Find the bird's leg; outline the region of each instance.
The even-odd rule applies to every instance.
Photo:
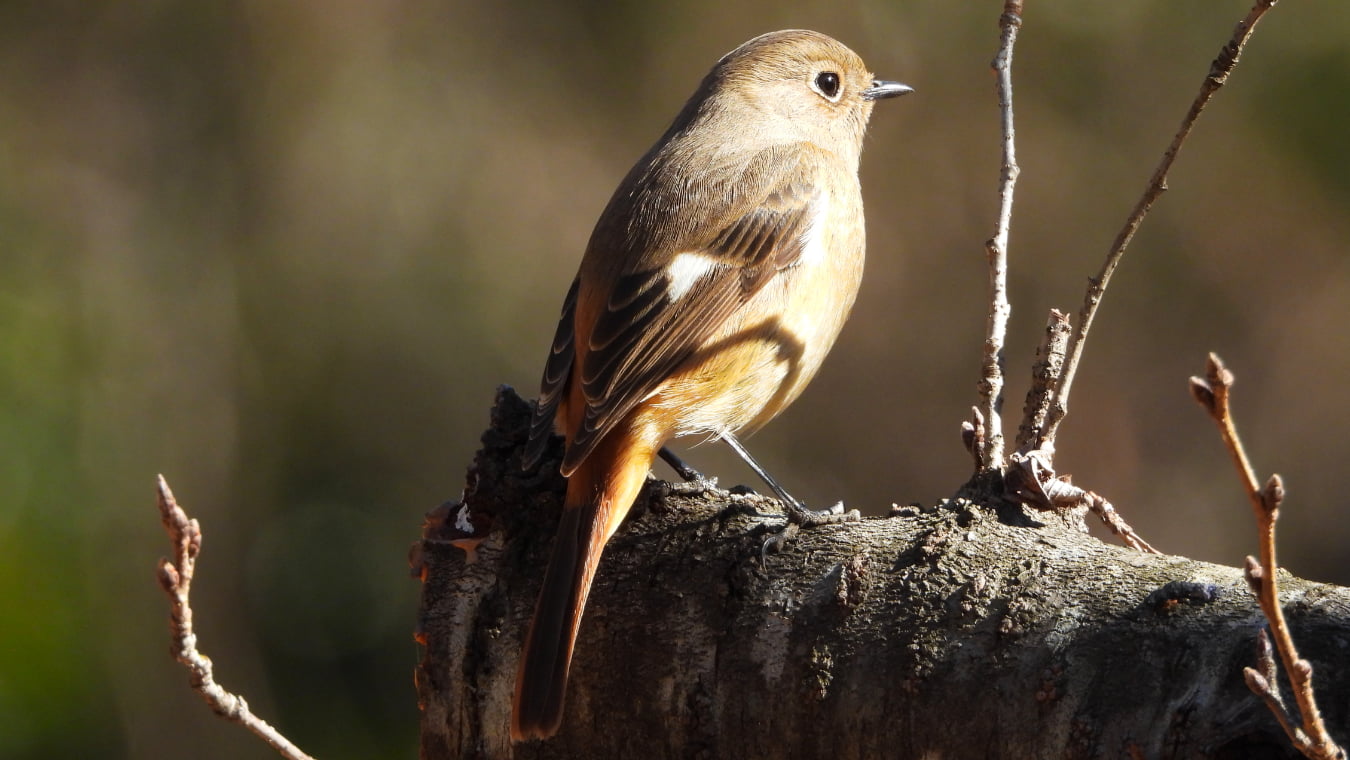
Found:
[[[845,511],[843,503],[839,502],[829,508],[822,510],[812,510],[793,497],[774,479],[764,469],[750,454],[734,435],[725,431],[720,436],[741,458],[770,488],[784,505],[784,509],[790,522],[804,528],[855,521],[860,520],[860,513],[856,510]]]
[[[701,473],[686,463],[668,447],[662,446],[657,455],[664,461],[686,482],[693,482],[705,483],[709,480]]]
[[[717,485],[717,478],[710,478],[689,465],[669,448],[663,446],[658,452],[658,456],[670,466],[679,476],[683,483],[675,487],[686,492],[704,492],[715,489]]]

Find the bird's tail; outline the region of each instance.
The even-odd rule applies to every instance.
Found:
[[[655,451],[645,446],[601,445],[569,478],[566,498],[549,564],[519,662],[510,735],[516,741],[553,736],[561,724],[569,666],[585,604],[604,545],[628,512],[648,473]]]

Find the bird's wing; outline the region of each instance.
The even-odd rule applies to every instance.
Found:
[[[580,279],[574,279],[563,304],[560,319],[545,367],[541,385],[541,391],[532,417],[529,434],[522,458],[522,469],[530,469],[538,464],[546,448],[560,401],[566,392],[574,361],[574,316]]]
[[[623,257],[626,265],[603,280],[604,306],[589,327],[574,318],[574,341],[584,344],[578,378],[585,407],[579,427],[572,434],[562,467],[564,475],[574,470],[605,435],[639,403],[648,397],[720,328],[725,321],[776,276],[796,263],[805,247],[823,195],[814,182],[817,156],[809,146],[793,146],[766,152],[748,165],[745,182],[726,184],[719,198],[705,198],[698,206],[704,219],[723,220],[654,250]],[[561,344],[555,340],[555,357]]]

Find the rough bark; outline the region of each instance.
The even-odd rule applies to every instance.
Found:
[[[856,523],[801,531],[782,552],[760,558],[762,542],[785,522],[772,499],[651,480],[627,525],[607,548],[582,625],[562,731],[550,741],[511,745],[507,736],[515,663],[548,555],[563,490],[556,447],[535,472],[518,468],[529,405],[504,388],[469,477],[465,496],[431,514],[414,563],[424,581],[419,636],[426,654],[417,672],[424,758],[999,758],[1295,758],[1275,720],[1244,685],[1241,668],[1254,662],[1254,640],[1263,619],[1238,569],[1171,556],[1150,556],[1110,545],[1043,516],[953,501]],[[1350,702],[1350,590],[1282,577],[1295,639],[1314,667],[1316,688],[1333,734],[1343,739]]]

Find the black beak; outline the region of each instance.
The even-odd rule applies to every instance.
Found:
[[[873,86],[862,90],[861,94],[864,100],[872,101],[899,96],[913,92],[913,88],[899,82],[880,80],[874,80]]]

